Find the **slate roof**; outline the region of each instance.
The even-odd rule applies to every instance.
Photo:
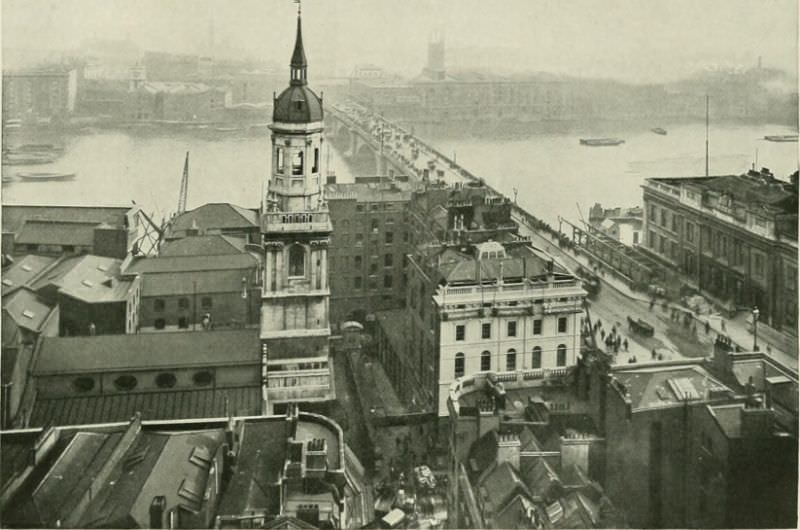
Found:
[[[90,337],[47,337],[42,340],[37,362],[32,372],[37,376],[50,375],[158,369],[185,367],[199,367],[250,364],[260,364],[259,329],[239,329],[232,330],[193,332],[173,332],[94,336]]]
[[[205,235],[191,236],[163,243],[159,251],[159,257],[182,256],[203,256],[218,255],[239,254],[245,252],[245,241],[241,238],[227,236],[219,234]]]
[[[141,258],[132,262],[124,273],[137,274],[200,271],[243,269],[257,267],[258,259],[248,253],[202,256],[176,256]]]
[[[524,493],[530,497],[530,493],[511,464],[507,462],[504,462],[499,464],[495,464],[486,469],[476,483],[478,490],[484,509],[495,513],[507,503],[512,498],[515,493]]]
[[[5,312],[13,319],[17,326],[30,330],[34,332],[39,332],[42,326],[52,312],[53,308],[48,305],[29,288],[23,287],[8,295],[3,297],[2,302],[3,311]]]
[[[534,500],[549,501],[561,490],[561,480],[557,472],[541,457],[523,459],[521,463],[520,475],[530,491]]]
[[[92,246],[94,242],[94,231],[99,225],[94,223],[28,220],[15,237],[15,243],[24,244],[57,245]]]
[[[4,296],[9,292],[23,285],[27,284],[45,269],[53,264],[58,259],[54,257],[31,255],[27,255],[16,261],[2,272],[2,295]]]
[[[188,211],[175,217],[170,223],[168,230],[170,234],[176,234],[184,232],[196,226],[201,232],[209,230],[251,229],[259,226],[257,211],[248,209],[228,203],[209,203]]]
[[[245,422],[242,428],[236,472],[231,476],[229,484],[222,496],[217,511],[218,516],[243,514],[250,510],[267,509],[269,513],[278,513],[280,505],[280,490],[276,485],[279,481],[286,454],[286,441],[288,436],[287,421],[281,418]]]
[[[84,223],[96,225],[105,224],[115,227],[124,227],[127,213],[136,207],[126,206],[118,207],[110,206],[106,207],[88,206],[47,206],[25,205],[3,205],[2,212],[2,226],[3,232],[19,232],[28,221],[52,221],[60,223]]]
[[[31,286],[38,291],[48,286],[54,286],[62,293],[76,299],[90,303],[126,302],[133,280],[120,278],[120,268],[122,261],[118,259],[93,255],[83,255],[79,256],[62,258],[60,262],[41,276]]]
[[[101,395],[49,398],[37,397],[30,417],[29,426],[75,425],[127,421],[138,412],[147,420],[166,420],[196,418],[223,418],[229,414],[242,415],[260,415],[262,411],[262,399],[260,386],[243,386],[167,391],[133,392]]]
[[[499,510],[497,514],[493,517],[492,524],[493,528],[516,529],[525,529],[534,528],[533,514],[536,512],[536,507],[531,501],[524,496],[518,494],[509,502]]]

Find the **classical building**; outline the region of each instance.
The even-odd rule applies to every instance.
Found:
[[[297,401],[326,401],[334,398],[332,367],[329,357],[330,326],[329,321],[328,246],[332,227],[329,211],[323,195],[324,177],[321,167],[324,129],[322,100],[309,88],[307,80],[307,63],[302,40],[301,21],[298,13],[296,41],[291,61],[290,86],[274,99],[271,148],[272,172],[265,185],[266,193],[262,195],[261,224],[265,258],[261,311],[261,334],[262,348],[267,358],[268,399],[272,406]]]
[[[679,270],[685,283],[701,292],[732,313],[743,306],[751,310],[755,305],[760,311],[760,320],[773,328],[795,334],[797,327],[797,247],[798,198],[797,173],[792,176],[791,183],[778,180],[766,169],[740,175],[685,178],[650,178],[643,186],[645,240],[640,246],[674,270]]]

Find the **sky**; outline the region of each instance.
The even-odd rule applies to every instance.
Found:
[[[755,65],[760,55],[765,66],[781,68],[796,76],[798,59],[798,3],[793,0],[303,0],[304,39],[312,77],[315,71],[345,75],[357,64],[373,63],[403,75],[416,75],[425,64],[427,42],[434,31],[443,32],[451,63],[470,66],[522,71],[537,71],[638,81],[666,81],[715,65],[726,67]],[[227,54],[257,57],[283,65],[288,62],[294,39],[296,5],[290,0],[2,0],[2,49],[71,49],[87,38],[115,39],[129,37],[143,49],[203,54],[208,47],[212,18],[215,48]]]

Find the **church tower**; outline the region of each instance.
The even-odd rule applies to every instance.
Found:
[[[332,229],[327,205],[324,200],[321,162],[323,142],[323,115],[322,100],[307,85],[307,63],[302,40],[301,15],[298,9],[296,40],[290,64],[290,84],[274,101],[271,143],[271,171],[262,197],[261,214],[261,228],[265,251],[265,260],[261,318],[261,334],[262,350],[267,359],[268,403],[272,406],[295,402],[325,401],[334,399],[332,368],[329,356],[329,292],[327,258],[329,239]]]

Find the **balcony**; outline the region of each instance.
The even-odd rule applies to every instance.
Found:
[[[267,233],[287,233],[310,232],[330,232],[332,229],[329,212],[325,211],[302,211],[298,212],[271,212],[263,214],[261,220],[262,232]]]
[[[544,304],[543,309],[544,313],[547,314],[574,313],[579,313],[583,311],[583,306],[581,302],[571,301],[565,302],[551,302]]]

